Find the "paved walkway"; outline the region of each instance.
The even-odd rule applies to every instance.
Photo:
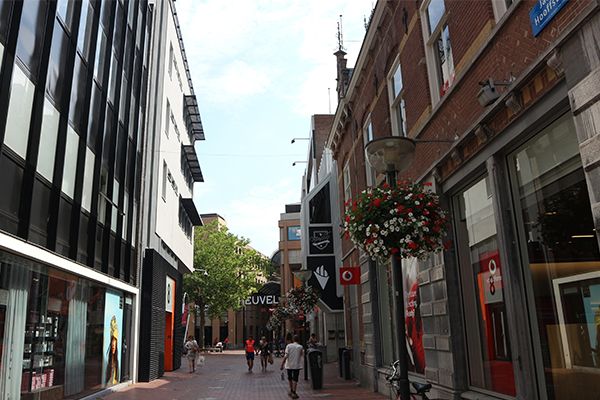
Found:
[[[275,358],[274,364],[269,366],[267,372],[261,372],[260,361],[254,367],[254,373],[248,373],[243,351],[226,351],[225,353],[215,354],[210,353],[206,355],[206,364],[193,374],[188,373],[186,360],[182,360],[182,368],[176,371],[167,373],[161,378],[148,383],[140,383],[129,387],[119,392],[102,397],[106,400],[231,400],[239,399],[250,400],[254,399],[259,400],[289,399],[287,378],[282,382],[280,370],[281,358]],[[384,400],[385,396],[357,386],[356,382],[343,380],[338,377],[338,366],[336,362],[325,365],[323,389],[314,391],[311,388],[311,380],[304,381],[302,371],[297,392],[301,399],[313,399],[318,398],[339,399]]]

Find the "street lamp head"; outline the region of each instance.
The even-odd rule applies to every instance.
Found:
[[[307,270],[306,268],[302,268],[302,269],[293,272],[296,278],[300,280],[303,284],[311,278],[312,274],[312,270]]]
[[[371,140],[366,146],[367,160],[370,165],[379,173],[395,172],[400,173],[406,170],[411,164],[414,158],[415,150],[415,142],[411,139],[404,137],[392,136]]]

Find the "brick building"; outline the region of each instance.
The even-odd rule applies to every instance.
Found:
[[[600,332],[600,258],[596,228],[599,224],[598,135],[600,76],[598,49],[600,26],[599,4],[595,1],[445,0],[379,1],[374,8],[355,68],[347,69],[342,48],[337,52],[339,102],[327,144],[337,162],[340,206],[368,186],[383,182],[384,176],[377,176],[365,162],[364,145],[374,138],[395,135],[416,139],[415,159],[402,178],[432,182],[451,218],[449,229],[452,248],[424,261],[402,260],[404,296],[416,299],[414,316],[403,323],[394,320],[390,265],[377,265],[345,239],[340,253],[343,266],[361,266],[361,284],[345,290],[346,338],[353,351],[353,371],[363,384],[379,391],[387,391],[383,378],[389,364],[398,357],[397,329],[409,326],[407,346],[411,363],[411,380],[432,382],[437,396],[444,398],[524,398],[528,399],[595,398],[594,378],[600,370],[599,344]]]

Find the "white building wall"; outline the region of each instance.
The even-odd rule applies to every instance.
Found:
[[[187,184],[181,168],[181,146],[194,144],[190,141],[183,116],[183,96],[191,93],[185,72],[182,54],[171,9],[167,19],[166,36],[166,45],[164,54],[163,87],[162,109],[159,152],[160,156],[159,173],[160,175],[156,189],[157,206],[156,223],[156,233],[162,240],[189,269],[193,271],[193,238],[188,238],[179,224],[179,210],[180,204],[179,197],[192,198],[192,193]],[[173,180],[166,179],[166,191],[163,199],[163,184],[165,180],[165,165]],[[171,45],[173,50],[173,66],[169,68]],[[164,1],[163,5],[171,7],[173,3]],[[170,116],[167,120],[167,109],[169,109]]]

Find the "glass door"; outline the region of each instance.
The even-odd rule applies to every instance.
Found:
[[[527,289],[533,342],[536,350],[537,368],[542,384],[541,392],[549,399],[597,399],[600,374],[600,256],[585,177],[581,164],[578,143],[571,115],[567,113],[509,156],[508,161],[511,173],[513,200],[516,206],[516,214]]]

